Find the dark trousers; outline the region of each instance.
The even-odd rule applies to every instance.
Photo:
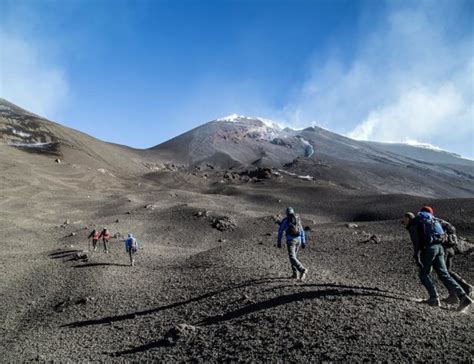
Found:
[[[108,251],[109,240],[107,239],[101,239],[103,240],[104,250],[104,251]]]
[[[136,250],[131,247],[130,246],[127,250],[129,254],[130,261],[131,265],[134,261],[134,255],[136,252]]]
[[[430,275],[433,267],[438,276],[449,292],[457,293],[458,297],[462,297],[465,295],[465,291],[461,287],[450,275],[446,267],[444,249],[439,243],[435,245],[431,245],[421,252],[421,259],[423,266],[420,270],[419,275],[420,280],[427,290],[431,298],[437,298],[438,294]]]
[[[463,279],[459,274],[454,271],[453,270],[455,253],[454,248],[448,248],[444,250],[446,267],[448,271],[451,276],[463,289],[466,293],[469,292],[469,291],[471,287],[468,282]]]
[[[97,239],[93,239],[92,242],[93,249],[94,249],[98,246],[97,245],[98,240]]]

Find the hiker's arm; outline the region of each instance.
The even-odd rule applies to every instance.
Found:
[[[282,220],[279,226],[277,241],[278,244],[281,244],[281,240],[283,235],[284,230],[285,232],[286,219]]]
[[[300,229],[300,236],[302,247],[304,248],[306,244],[306,241],[304,229],[302,228],[301,223],[299,227]]]
[[[422,265],[421,260],[420,253],[421,255],[421,250],[420,241],[418,233],[418,226],[416,225],[412,225],[408,227],[408,231],[413,245],[413,256],[417,265],[420,266]]]

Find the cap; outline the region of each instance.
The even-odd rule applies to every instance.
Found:
[[[423,206],[420,211],[430,213],[428,214],[434,215],[434,212],[432,207],[430,206]]]

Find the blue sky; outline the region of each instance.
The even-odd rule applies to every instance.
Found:
[[[172,0],[164,1],[80,0],[46,1],[0,0],[0,95],[34,112],[107,141],[143,148],[153,146],[203,123],[233,113],[264,117],[295,128],[317,125],[360,140],[425,142],[474,158],[474,1],[442,1],[268,0],[238,1]]]

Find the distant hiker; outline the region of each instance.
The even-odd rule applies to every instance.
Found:
[[[284,232],[286,236],[288,253],[292,271],[293,272],[292,279],[298,279],[298,271],[300,274],[300,280],[304,281],[307,275],[308,269],[304,267],[297,257],[300,246],[304,249],[306,244],[304,231],[301,225],[299,217],[295,215],[293,208],[289,207],[286,210],[286,217],[280,223],[277,241],[277,247],[281,248],[283,234]]]
[[[92,239],[92,246],[94,251],[98,250],[97,249],[97,243],[99,239],[100,234],[98,230],[94,229],[90,234],[88,237],[88,239]]]
[[[101,233],[100,232],[99,240],[101,237],[104,245],[104,253],[108,253],[108,247],[110,238],[110,234],[107,228],[108,227],[104,227]]]
[[[445,234],[440,223],[433,216],[433,212],[432,207],[424,206],[416,216],[410,212],[405,214],[403,222],[410,235],[411,240],[413,244],[415,261],[419,268],[419,277],[421,282],[427,290],[430,297],[423,302],[431,306],[440,306],[440,300],[436,289],[430,276],[433,267],[438,276],[449,292],[454,292],[460,300],[458,311],[462,311],[468,307],[473,302],[463,289],[449,274],[445,262],[444,249],[442,245],[445,238]]]
[[[134,256],[138,249],[138,241],[133,237],[134,236],[130,233],[129,232],[128,237],[125,241],[125,247],[126,251],[129,255],[130,259],[130,265],[133,266],[135,261]]]
[[[434,217],[433,209],[429,206],[425,206],[420,210],[433,214],[434,219],[440,223],[445,235],[443,239],[442,245],[444,250],[445,262],[447,270],[452,278],[463,288],[467,295],[471,297],[474,288],[457,273],[453,269],[453,264],[455,253],[454,249],[458,243],[455,227],[449,222],[439,218]],[[449,296],[443,299],[443,301],[449,304],[455,304],[459,303],[459,299],[455,291],[450,291]]]

